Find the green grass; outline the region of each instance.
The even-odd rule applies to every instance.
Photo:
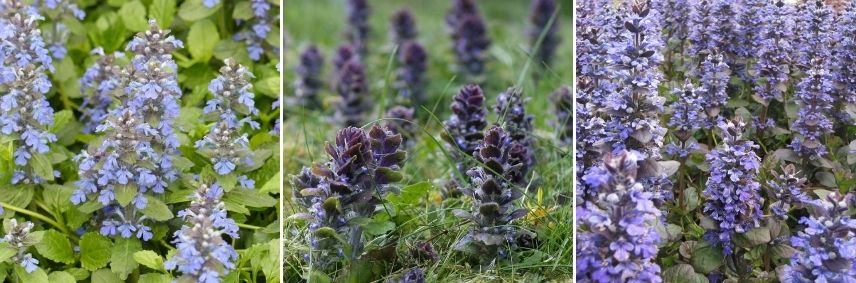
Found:
[[[559,205],[558,194],[570,196],[572,188],[572,168],[570,147],[557,144],[550,96],[557,87],[572,84],[571,1],[563,1],[558,21],[563,39],[551,70],[532,62],[531,70],[540,74],[538,81],[526,75],[519,85],[528,99],[527,112],[535,117],[534,128],[537,165],[533,172],[533,181],[518,204],[529,208],[531,212],[526,218],[517,221],[517,225],[537,233],[540,244],[535,250],[523,250],[512,254],[512,261],[498,263],[492,270],[480,271],[478,266],[469,265],[466,256],[451,249],[454,242],[464,234],[469,224],[453,216],[450,211],[455,208],[469,209],[469,200],[465,198],[441,200],[439,189],[450,177],[455,165],[446,156],[440,136],[443,130],[438,120],[447,119],[450,99],[464,83],[451,67],[455,62],[443,17],[451,1],[403,1],[379,0],[372,2],[370,56],[364,59],[374,108],[371,120],[381,119],[395,92],[387,88],[390,71],[390,53],[393,48],[388,44],[387,29],[388,18],[398,8],[409,6],[414,14],[419,32],[418,40],[429,52],[429,68],[426,75],[426,94],[430,102],[417,109],[417,126],[424,131],[413,139],[416,144],[408,153],[409,158],[402,170],[405,176],[404,185],[430,181],[435,187],[422,202],[398,212],[396,229],[366,244],[367,250],[396,244],[394,256],[389,256],[362,280],[381,282],[396,278],[408,268],[417,265],[409,256],[409,249],[415,241],[433,238],[432,243],[441,258],[437,263],[423,267],[429,282],[509,282],[570,281],[572,277],[572,208],[569,200]],[[482,84],[491,106],[500,92],[517,83],[529,59],[527,52],[528,40],[523,32],[526,25],[529,1],[494,0],[479,2],[493,42],[487,67],[486,81]],[[326,58],[325,77],[329,78],[331,72],[330,59],[335,49],[341,43],[344,24],[344,1],[290,1],[285,7],[284,25],[286,34],[285,62],[286,102],[293,92],[294,68],[299,51],[310,42],[318,45]],[[296,174],[301,167],[326,160],[322,145],[333,137],[338,127],[330,121],[336,94],[327,89],[321,92],[325,106],[320,112],[286,106],[284,126],[284,169],[287,175]],[[309,248],[304,242],[305,224],[286,220],[284,235],[284,277],[286,282],[300,282],[309,269],[301,259]],[[284,207],[285,218],[300,211],[290,200],[291,188],[286,180]],[[488,121],[497,122],[497,116],[491,115]]]

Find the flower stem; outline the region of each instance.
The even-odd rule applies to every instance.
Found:
[[[3,208],[34,217],[47,223],[59,229],[64,233],[76,240],[78,239],[77,236],[70,232],[67,228],[50,218],[41,214],[24,208],[20,208],[6,203],[4,202],[0,202]]]

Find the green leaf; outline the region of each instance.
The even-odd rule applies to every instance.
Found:
[[[65,270],[65,271],[72,275],[77,281],[82,281],[88,278],[89,278],[89,271],[86,270],[82,268],[69,268]]]
[[[720,267],[723,263],[723,255],[721,249],[715,247],[708,244],[698,245],[698,248],[694,251],[691,259],[692,265],[696,271],[703,274],[707,274],[712,271]]]
[[[49,230],[45,230],[42,241],[38,244],[36,246],[38,253],[47,258],[56,262],[68,264],[71,264],[75,262],[74,253],[70,242],[67,236],[60,232],[51,229]]]
[[[190,0],[184,2],[179,9],[178,15],[182,19],[188,22],[194,22],[201,19],[205,18],[215,13],[222,5],[222,3],[218,3],[217,5],[212,8],[205,7],[202,3],[203,0]]]
[[[280,92],[280,77],[268,77],[260,80],[254,83],[254,87],[257,92],[266,95],[270,97],[277,97]]]
[[[56,133],[63,129],[67,126],[69,122],[73,120],[73,113],[69,110],[61,110],[63,111],[56,112],[54,116],[54,123],[51,127],[51,132]]]
[[[224,198],[224,202],[242,205],[250,207],[273,207],[278,203],[276,199],[267,194],[263,194],[258,192],[254,190],[246,189],[234,189],[226,194]]]
[[[80,244],[80,260],[82,267],[90,271],[94,271],[99,269],[105,267],[110,259],[110,256],[112,244],[109,239],[95,232],[88,232],[81,237]],[[92,273],[93,281],[94,282],[96,275],[98,272]],[[112,275],[113,273],[108,270],[105,270]]]
[[[206,19],[195,22],[190,28],[187,41],[187,47],[193,58],[200,62],[207,62],[212,57],[214,48],[219,40],[219,34],[216,27],[212,21]]]
[[[116,241],[112,249],[112,253],[110,266],[112,271],[118,275],[120,279],[125,280],[131,272],[133,272],[139,265],[134,258],[134,254],[142,248],[140,241],[136,238],[118,238]]]
[[[176,6],[176,0],[154,0],[149,7],[149,17],[154,19],[158,22],[158,26],[163,29],[169,28],[174,18]]]
[[[48,181],[54,180],[53,169],[52,164],[45,154],[33,154],[31,160],[30,158],[30,163],[32,167],[35,174],[40,177]]]
[[[387,197],[390,201],[392,203],[398,206],[410,205],[418,203],[434,186],[429,182],[422,182],[403,187],[398,195],[391,194]]]
[[[9,188],[3,188],[0,194],[0,201],[12,206],[21,207],[27,207],[30,203],[33,197],[36,190],[29,188],[26,186],[13,186]],[[9,212],[7,209],[7,213]]]
[[[61,213],[67,211],[70,206],[69,200],[74,189],[70,187],[58,185],[50,184],[44,184],[41,186],[45,189],[42,192],[43,198],[47,205],[56,211]]]
[[[379,221],[375,220],[363,225],[364,232],[370,235],[381,235],[386,233],[395,229],[395,223],[390,221]]]
[[[32,272],[28,272],[24,270],[22,266],[17,263],[14,268],[15,273],[19,280],[19,282],[47,283],[49,282],[47,273],[41,268],[38,268]]]
[[[8,243],[2,242],[4,243],[0,243],[0,262],[4,262],[13,256],[17,253],[17,250],[13,248],[8,247]]]
[[[104,268],[105,269],[100,269],[92,273],[92,278],[91,283],[119,283],[123,281],[114,273],[108,269]]]
[[[233,11],[232,18],[236,20],[250,20],[254,15],[251,5],[250,1],[245,1],[235,4]]]
[[[692,266],[688,264],[678,264],[667,268],[663,271],[662,278],[664,282],[671,282],[694,283],[706,283],[710,281],[703,275],[696,273]]]
[[[69,273],[64,271],[55,271],[51,273],[48,275],[49,282],[54,283],[75,283],[76,281],[75,277]]]
[[[119,185],[115,187],[114,191],[115,197],[118,203],[123,206],[127,206],[134,198],[137,194],[137,186],[132,184],[128,184],[124,185]]]
[[[234,58],[238,56],[236,55],[243,50],[240,42],[235,41],[231,39],[221,39],[215,47],[213,51],[215,57],[220,60],[224,60],[228,58]],[[239,62],[241,61],[236,58]]]
[[[273,176],[263,185],[261,189],[259,189],[259,193],[279,193],[279,189],[281,182],[281,172],[278,172]]]
[[[164,261],[162,257],[156,253],[152,251],[148,250],[139,251],[134,253],[133,257],[136,262],[154,270],[165,271],[164,266]]]
[[[142,210],[143,214],[152,218],[158,221],[165,221],[173,218],[174,216],[169,207],[160,200],[156,198],[151,196],[147,196],[148,203],[146,207]]]
[[[171,283],[172,279],[169,275],[165,274],[157,273],[149,273],[141,275],[138,282],[164,283]],[[238,272],[234,272],[232,273],[236,273]]]
[[[118,13],[125,27],[132,31],[138,32],[147,30],[149,27],[147,21],[145,17],[146,13],[146,9],[142,2],[138,1],[133,1],[131,2],[126,2],[120,9]]]

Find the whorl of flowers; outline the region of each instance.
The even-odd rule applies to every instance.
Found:
[[[527,147],[511,139],[503,129],[498,126],[494,126],[485,132],[484,141],[472,155],[482,164],[472,168],[467,173],[472,182],[473,188],[460,188],[462,193],[472,198],[473,204],[471,211],[453,210],[455,216],[471,221],[473,224],[466,235],[453,246],[457,250],[479,255],[483,263],[491,262],[495,257],[506,258],[511,250],[516,249],[516,239],[521,231],[509,224],[514,220],[525,216],[529,211],[524,208],[516,208],[513,202],[524,194],[519,189],[525,185],[526,163],[529,153]]]
[[[839,36],[836,46],[836,51],[837,57],[835,57],[838,67],[838,78],[842,88],[839,92],[838,103],[856,104],[856,37],[852,36],[843,36],[856,34],[856,4],[850,4],[840,17],[840,20],[837,26]]]
[[[688,24],[691,5],[691,0],[662,0],[658,1],[653,1],[652,5],[657,5],[653,8],[662,13],[662,25],[668,29],[667,33],[668,35],[667,41],[672,40],[683,41],[688,35]]]
[[[727,87],[731,76],[731,71],[722,54],[714,49],[705,59],[701,64],[700,69],[700,79],[701,87],[704,91],[701,92],[701,98],[698,102],[704,110],[708,119],[706,125],[711,127],[715,125],[722,110],[724,110],[728,99]]]
[[[352,58],[343,65],[338,75],[334,88],[339,95],[341,100],[337,103],[336,108],[335,117],[336,121],[345,126],[353,126],[360,127],[363,120],[365,112],[369,110],[370,106],[367,99],[368,88],[363,64],[356,58]]]
[[[353,59],[357,60],[361,60],[359,54],[356,53],[356,50],[353,45],[349,44],[341,44],[337,49],[332,59],[332,63],[334,67],[334,72],[339,73],[347,62]]]
[[[113,100],[116,95],[115,91],[122,89],[124,82],[122,80],[122,67],[118,65],[117,58],[124,58],[124,53],[120,52],[116,52],[106,55],[101,47],[93,49],[90,54],[100,56],[93,65],[87,68],[79,82],[81,91],[85,96],[81,105],[82,110],[82,119],[84,122],[84,132],[89,133],[94,132],[97,126],[101,124],[106,117]]]
[[[237,33],[232,38],[237,41],[242,41],[246,44],[248,53],[251,60],[255,61],[259,61],[264,53],[265,49],[275,48],[267,44],[266,40],[272,29],[271,24],[276,23],[278,15],[270,13],[271,8],[271,3],[267,0],[250,0],[250,7],[253,13],[253,18],[246,23],[250,26],[244,30]]]
[[[550,64],[556,49],[561,40],[557,32],[559,25],[558,15],[550,25],[550,20],[553,14],[557,12],[558,6],[555,0],[535,0],[530,3],[529,25],[526,31],[530,41],[530,46],[534,48],[542,32],[546,31],[544,37],[538,50],[534,52],[534,56],[538,61],[546,64]]]
[[[776,172],[774,179],[767,182],[772,191],[773,196],[776,201],[770,205],[771,212],[783,220],[787,220],[789,211],[794,208],[802,207],[812,202],[809,196],[803,191],[806,187],[806,180],[796,168],[793,164],[782,165],[781,172]]]
[[[670,107],[673,113],[667,125],[672,128],[675,135],[681,142],[685,142],[692,137],[694,133],[706,125],[706,118],[704,105],[705,99],[702,95],[705,91],[705,89],[694,86],[691,80],[687,79],[681,87],[675,89],[672,93],[678,99]]]
[[[470,84],[461,88],[458,93],[454,96],[451,105],[452,115],[444,122],[444,126],[448,132],[448,136],[443,137],[457,149],[467,155],[471,155],[481,143],[484,137],[483,131],[487,125],[486,117],[487,113],[486,109],[484,105],[485,97],[481,88],[477,85]]]
[[[590,170],[581,180],[597,191],[597,195],[577,209],[582,213],[577,216],[583,229],[578,235],[576,278],[577,282],[662,282],[660,275],[660,268],[654,260],[657,254],[660,237],[654,226],[661,216],[661,211],[654,205],[652,193],[646,191],[641,182],[637,181],[638,176],[645,174],[638,165],[644,156],[634,151],[623,151],[616,153],[607,153],[604,157],[603,164]]]
[[[764,9],[767,2],[772,2],[768,0],[742,0],[737,3],[743,3],[739,13],[738,22],[739,28],[736,41],[739,45],[737,49],[737,55],[743,58],[751,58],[755,57],[757,50],[762,42],[761,36],[764,23]]]
[[[757,83],[753,89],[757,96],[767,102],[775,99],[780,101],[789,84],[792,64],[796,54],[792,54],[794,45],[796,24],[794,7],[779,0],[775,2],[768,2],[763,11],[764,17],[762,21],[761,32],[758,37],[760,41],[756,56],[757,60],[753,67]]]
[[[162,194],[170,182],[178,178],[172,163],[173,156],[177,154],[178,139],[172,128],[173,121],[178,114],[181,90],[177,83],[176,66],[171,55],[172,50],[183,47],[182,42],[168,35],[168,31],[159,30],[155,22],[151,21],[149,30],[137,34],[126,48],[135,54],[124,74],[128,83],[124,89],[121,107],[110,112],[102,125],[98,126],[95,131],[103,134],[104,140],[74,158],[79,163],[78,174],[80,178],[75,184],[77,188],[71,196],[72,203],[79,204],[95,198],[107,208],[108,214],[99,231],[106,236],[120,235],[125,238],[135,236],[146,241],[152,237],[151,229],[142,223],[147,217],[139,215],[139,211],[147,206],[147,193]],[[118,199],[114,191],[120,188],[134,188],[137,192],[132,199]]]
[[[453,48],[455,54],[460,68],[466,74],[472,76],[478,76],[482,74],[484,70],[484,60],[486,56],[486,52],[491,43],[490,39],[487,32],[487,27],[474,0],[454,0],[452,9],[446,14],[446,21],[451,33]]]
[[[399,66],[396,72],[396,82],[393,84],[398,91],[400,96],[400,100],[406,104],[413,105],[418,105],[424,101],[423,92],[424,94],[424,75],[427,68],[427,52],[422,45],[414,41],[409,41],[404,43],[398,56]]]
[[[809,68],[815,59],[822,58],[825,60],[831,60],[830,55],[832,54],[835,37],[834,31],[835,19],[835,12],[830,5],[821,0],[808,0],[801,3],[797,14],[796,25],[797,30],[795,38],[797,42],[796,57],[796,63],[803,68]]]
[[[367,0],[347,0],[346,3],[347,23],[345,35],[348,40],[357,50],[361,55],[365,55],[368,50],[367,48],[368,38],[370,30],[369,22],[368,22],[371,12],[371,10]]]
[[[392,43],[401,46],[406,42],[416,39],[418,33],[416,27],[415,20],[411,11],[407,8],[402,8],[394,13],[390,18],[390,24],[389,36]]]
[[[376,205],[381,203],[387,192],[395,190],[394,184],[401,180],[402,176],[399,171],[406,157],[406,153],[400,149],[402,139],[400,135],[394,133],[380,126],[375,125],[367,132],[359,128],[348,127],[339,131],[336,136],[335,142],[326,146],[326,151],[331,159],[327,164],[314,166],[311,170],[305,169],[291,181],[299,195],[297,202],[307,207],[308,212],[296,215],[309,221],[309,229],[312,234],[309,240],[313,248],[312,263],[324,268],[345,255],[336,235],[348,235],[351,252],[347,257],[355,260],[362,252],[362,227],[349,220],[359,217],[371,217],[375,210]]]
[[[50,22],[49,26],[45,27],[45,39],[48,44],[47,48],[51,51],[51,55],[58,60],[64,59],[67,53],[66,45],[70,32],[64,21],[84,20],[86,13],[75,4],[70,2],[75,1],[61,0],[47,0],[41,1],[37,0],[33,5],[35,9],[37,9],[50,17]]]
[[[315,45],[308,45],[300,55],[299,64],[296,68],[298,78],[295,83],[295,96],[299,99],[299,103],[304,106],[310,108],[316,108],[320,106],[320,102],[318,97],[318,93],[323,86],[324,88],[324,83],[321,77],[324,64],[324,57]]]
[[[703,58],[707,51],[717,48],[731,54],[736,54],[738,45],[736,41],[736,37],[739,31],[739,26],[737,22],[738,17],[738,13],[736,9],[736,4],[729,0],[722,1],[716,0],[693,0],[690,5],[692,6],[689,16],[689,31],[688,38],[690,45],[687,51],[687,56]]]
[[[176,246],[177,252],[163,264],[167,270],[176,269],[182,274],[178,280],[189,280],[195,282],[218,282],[234,268],[239,255],[223,236],[224,234],[233,239],[238,238],[238,227],[233,219],[228,218],[224,202],[220,199],[224,193],[223,188],[216,183],[212,185],[202,184],[194,193],[189,207],[179,212],[178,216],[186,222],[181,229],[175,232],[173,242]]]
[[[651,10],[647,2],[637,2],[625,11],[624,20],[623,40],[614,44],[609,50],[610,76],[616,78],[620,88],[611,93],[604,102],[609,118],[605,127],[606,136],[601,143],[611,146],[614,152],[626,149],[639,151],[649,157],[658,156],[666,130],[659,122],[659,115],[663,110],[664,98],[658,95],[657,89],[663,75],[659,68],[663,58],[661,52],[663,45],[660,36],[660,26],[657,12]]]
[[[52,61],[38,27],[38,21],[42,19],[35,11],[24,8],[4,10],[0,22],[0,73],[0,109],[0,135],[16,137],[13,156],[15,165],[11,184],[24,184],[41,183],[50,176],[37,176],[31,167],[27,166],[31,158],[35,155],[45,154],[50,151],[49,144],[56,141],[56,136],[48,130],[53,125],[54,111],[44,96],[53,85],[44,70],[53,71]]]
[[[792,256],[790,265],[786,266],[779,279],[784,283],[799,282],[856,282],[856,220],[849,216],[848,209],[854,205],[854,196],[850,193],[843,195],[838,192],[832,191],[824,198],[816,200],[811,215],[803,217],[798,222],[806,227],[791,237],[790,244],[798,251]]]
[[[705,156],[710,166],[710,176],[707,180],[703,195],[705,200],[703,212],[717,224],[718,230],[710,231],[706,238],[711,242],[722,247],[725,254],[731,254],[733,250],[732,236],[736,233],[745,233],[758,226],[762,216],[761,210],[763,199],[760,195],[760,185],[757,180],[760,166],[760,158],[753,152],[758,146],[751,141],[745,140],[742,136],[746,125],[739,117],[732,121],[722,120],[718,126],[722,132],[722,146],[713,150]]]
[[[832,95],[835,91],[834,81],[829,71],[824,65],[824,61],[816,60],[798,85],[795,96],[800,108],[796,119],[791,127],[800,135],[793,138],[790,145],[799,155],[813,159],[819,158],[829,153],[822,139],[824,135],[833,132],[833,122],[829,116],[834,102]]]
[[[528,154],[526,157],[524,170],[527,171],[534,165],[533,148],[531,138],[533,116],[526,113],[522,91],[520,88],[510,87],[504,92],[500,93],[497,97],[497,102],[494,106],[494,111],[500,118],[500,123],[510,139],[526,147]]]
[[[21,265],[27,273],[31,273],[37,269],[39,261],[32,257],[32,254],[27,252],[28,248],[35,243],[31,235],[31,231],[34,226],[34,224],[28,221],[19,224],[16,219],[12,218],[4,222],[4,231],[6,234],[0,239],[0,243],[7,243],[6,249],[11,249],[16,251],[14,255],[11,257],[11,261],[15,262]]]
[[[413,143],[412,139],[416,134],[416,128],[414,125],[414,109],[402,106],[395,106],[386,112],[386,118],[391,119],[386,122],[387,128],[394,133],[403,135],[401,136],[405,141],[405,145],[410,145]]]
[[[573,144],[572,136],[573,134],[573,125],[574,125],[572,108],[574,101],[573,96],[568,86],[563,86],[554,91],[552,98],[555,109],[557,133],[559,140],[563,143],[569,145]]]

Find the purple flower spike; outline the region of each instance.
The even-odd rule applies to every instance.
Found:
[[[394,85],[399,92],[401,103],[407,105],[420,105],[425,99],[423,96],[424,75],[427,68],[427,52],[422,45],[414,41],[407,41],[402,47],[398,59],[399,63],[399,67],[396,72],[397,76],[396,81]]]
[[[6,243],[8,249],[16,250],[15,254],[11,256],[10,261],[20,264],[28,274],[39,268],[38,265],[39,261],[37,259],[33,258],[31,253],[27,253],[28,248],[34,244],[33,240],[35,236],[31,236],[32,229],[35,225],[28,221],[19,224],[15,218],[10,218],[7,226],[3,229],[8,233],[1,238],[0,239],[0,243]]]
[[[390,41],[394,44],[401,46],[406,42],[416,39],[417,35],[418,35],[414,17],[409,8],[402,8],[393,14],[390,18],[390,28],[389,33]]]
[[[336,106],[335,120],[342,125],[359,127],[363,121],[364,115],[369,109],[368,101],[366,97],[368,91],[364,68],[363,64],[355,58],[352,58],[343,65],[335,84],[335,89],[341,99]]]
[[[401,106],[395,106],[386,112],[386,117],[392,119],[387,121],[387,126],[393,133],[401,134],[405,144],[409,146],[413,143],[412,139],[417,134],[415,124],[414,113],[414,109]]]
[[[608,153],[604,156],[603,165],[593,168],[581,179],[589,187],[593,188],[598,192],[595,197],[583,204],[578,210],[578,214],[581,230],[578,234],[577,246],[576,277],[577,282],[662,282],[659,265],[655,261],[661,239],[655,227],[661,216],[661,211],[655,207],[652,194],[644,189],[643,184],[637,181],[638,176],[646,174],[638,165],[644,157],[633,151],[623,151],[616,154]]]
[[[701,92],[702,98],[697,102],[703,107],[708,119],[706,125],[709,127],[716,125],[720,112],[724,109],[728,99],[727,89],[731,74],[730,68],[724,61],[723,55],[716,50],[712,50],[701,64],[700,69],[701,76],[700,80],[703,91]]]
[[[530,11],[529,20],[530,24],[526,32],[530,41],[530,46],[534,48],[542,32],[545,33],[544,38],[539,48],[535,53],[535,57],[538,61],[548,65],[551,64],[553,56],[557,47],[561,40],[557,32],[559,25],[559,19],[558,14],[549,27],[548,25],[553,14],[557,12],[558,6],[555,0],[532,0],[530,7]]]
[[[122,89],[124,83],[121,79],[122,68],[117,65],[116,58],[124,58],[124,54],[120,52],[114,52],[113,54],[105,55],[102,48],[99,47],[91,51],[91,54],[101,56],[96,62],[85,71],[84,76],[80,79],[81,93],[88,94],[84,99],[81,106],[83,114],[82,119],[84,122],[84,132],[89,133],[94,132],[95,128],[103,122],[107,115],[114,98],[117,90]]]
[[[572,145],[573,124],[572,107],[574,102],[572,94],[568,86],[562,86],[553,93],[552,100],[555,106],[556,123],[558,139],[563,143],[567,145]]]
[[[324,85],[321,76],[324,64],[324,57],[315,45],[309,45],[300,55],[300,63],[295,70],[299,77],[295,83],[295,94],[299,101],[300,105],[309,108],[320,108],[320,102],[317,95],[319,91]]]
[[[856,282],[856,237],[856,220],[849,216],[848,211],[856,202],[852,193],[844,195],[833,190],[824,198],[819,199],[814,202],[810,215],[801,218],[798,223],[805,227],[790,238],[790,243],[797,251],[791,258],[790,265],[785,266],[779,278],[782,282]]]
[[[768,104],[771,100],[781,100],[788,87],[794,57],[793,50],[795,42],[795,11],[792,5],[779,1],[768,3],[764,8],[765,17],[762,22],[759,48],[757,52],[757,61],[754,65],[754,73],[756,84],[753,90],[760,99]]]
[[[770,205],[771,211],[778,217],[783,220],[787,220],[789,211],[796,208],[803,207],[813,202],[805,192],[807,181],[796,168],[793,164],[782,165],[781,172],[776,172],[775,179],[766,182],[772,190],[774,196],[775,202]]]
[[[453,101],[451,105],[452,115],[444,122],[444,126],[448,132],[448,136],[444,133],[443,138],[453,146],[455,151],[459,151],[467,155],[471,155],[477,148],[480,144],[484,136],[482,132],[487,125],[486,116],[487,115],[484,103],[485,98],[482,89],[477,85],[470,84],[462,87],[458,93],[453,97]]]
[[[703,108],[704,98],[700,97],[705,90],[697,87],[693,85],[690,79],[687,79],[681,88],[678,88],[673,91],[673,95],[679,99],[670,106],[673,112],[668,124],[672,128],[675,135],[681,142],[685,142],[691,138],[695,132],[702,128],[706,123],[705,109]]]
[[[707,156],[707,161],[710,165],[710,176],[707,180],[703,195],[706,200],[703,211],[709,217],[716,223],[719,230],[708,231],[707,240],[712,243],[722,247],[725,254],[732,254],[734,246],[731,240],[735,234],[743,234],[754,228],[759,227],[762,216],[762,207],[763,199],[760,195],[760,185],[757,180],[761,161],[754,151],[758,146],[751,141],[745,140],[742,136],[746,125],[739,117],[733,121],[721,121],[719,127],[722,132],[723,141],[722,146],[711,151]]]
[[[346,27],[346,37],[351,44],[354,45],[359,53],[364,56],[368,51],[367,46],[368,38],[370,31],[368,20],[371,14],[371,10],[367,0],[346,0],[346,8],[348,24]]]
[[[525,107],[525,102],[521,89],[512,87],[501,93],[497,97],[497,102],[493,108],[499,119],[503,129],[507,132],[510,139],[515,142],[519,143],[527,148],[528,156],[526,157],[524,171],[528,171],[536,163],[532,154],[534,149],[531,141],[533,116],[526,114]]]
[[[487,32],[487,28],[474,0],[455,0],[452,9],[447,13],[446,22],[451,32],[451,36],[453,45],[453,50],[457,58],[460,70],[469,76],[476,77],[480,76],[484,70],[484,60],[487,55],[485,53],[490,46],[491,42]]]
[[[799,155],[813,159],[821,158],[829,152],[824,144],[823,136],[833,132],[833,122],[829,115],[832,110],[834,99],[832,95],[836,90],[832,76],[822,60],[814,60],[811,69],[807,71],[806,75],[797,86],[796,97],[800,108],[797,118],[791,127],[800,135],[794,137],[790,145]]]

